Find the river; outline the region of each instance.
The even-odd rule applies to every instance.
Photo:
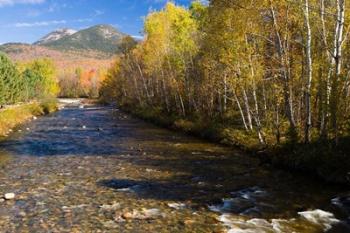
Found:
[[[306,176],[293,174],[273,168],[237,149],[229,148],[163,129],[134,118],[112,107],[89,105],[82,106],[78,103],[66,107],[59,112],[32,121],[16,129],[10,137],[0,144],[0,195],[7,193],[15,193],[15,199],[6,201],[0,198],[0,232],[187,232],[309,232],[350,232],[349,224],[350,196],[344,188],[323,183]]]

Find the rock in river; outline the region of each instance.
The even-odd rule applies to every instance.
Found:
[[[152,220],[160,217],[164,217],[164,214],[158,209],[144,209],[144,208],[140,211],[134,210],[131,212],[126,212],[121,215],[122,218],[128,220],[128,219],[143,220]]]
[[[15,194],[13,193],[7,193],[4,195],[4,199],[7,200],[11,200],[15,198]]]
[[[168,203],[167,205],[171,208],[178,210],[186,208],[186,205],[183,203]]]

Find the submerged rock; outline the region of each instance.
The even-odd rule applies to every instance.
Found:
[[[164,214],[158,209],[155,208],[151,209],[143,209],[140,211],[134,210],[131,212],[124,212],[121,216],[123,219],[128,220],[153,220],[157,218],[164,217]],[[120,216],[117,216],[116,219],[119,219]]]
[[[106,204],[104,204],[101,206],[100,207],[101,210],[108,211],[114,211],[121,207],[120,203],[118,203],[114,202],[114,203],[110,205]]]
[[[111,221],[103,222],[103,226],[107,228],[114,229],[118,227],[118,225],[115,221],[109,220]]]
[[[117,192],[128,192],[137,193],[141,191],[142,189],[142,185],[134,185],[129,187],[116,189]]]
[[[135,218],[135,215],[133,213],[127,212],[122,214],[122,218],[126,219],[130,219]]]
[[[183,224],[184,222],[184,225],[191,225],[195,223],[195,221],[191,219],[188,219],[184,220]]]

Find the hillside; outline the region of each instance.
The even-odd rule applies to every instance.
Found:
[[[60,38],[52,40],[47,40],[45,41],[41,40],[35,43],[43,46],[63,51],[70,50],[88,50],[97,51],[108,54],[113,54],[118,53],[120,44],[123,38],[127,35],[120,32],[112,26],[108,25],[98,25],[76,32],[72,34],[57,34]],[[43,38],[52,37],[52,33]]]
[[[38,58],[49,58],[53,60],[57,67],[60,73],[69,70],[73,70],[78,67],[85,69],[94,69],[105,68],[109,67],[111,62],[111,58],[107,56],[103,53],[94,51],[60,51],[42,46],[26,44],[13,43],[11,44],[7,44],[0,46],[0,50],[8,55],[13,61],[18,62],[28,62]]]

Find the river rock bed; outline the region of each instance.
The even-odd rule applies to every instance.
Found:
[[[348,215],[333,203],[337,200],[347,203],[345,198],[335,199],[345,195],[346,191],[338,187],[332,187],[308,178],[274,170],[240,151],[210,143],[159,128],[131,117],[113,108],[88,105],[83,107],[79,106],[67,106],[59,112],[36,120],[22,127],[22,131],[17,130],[5,141],[1,144],[1,157],[7,158],[0,168],[0,195],[13,192],[16,198],[0,202],[0,232],[281,232],[292,229],[296,232],[320,232],[335,229],[346,232]]]

